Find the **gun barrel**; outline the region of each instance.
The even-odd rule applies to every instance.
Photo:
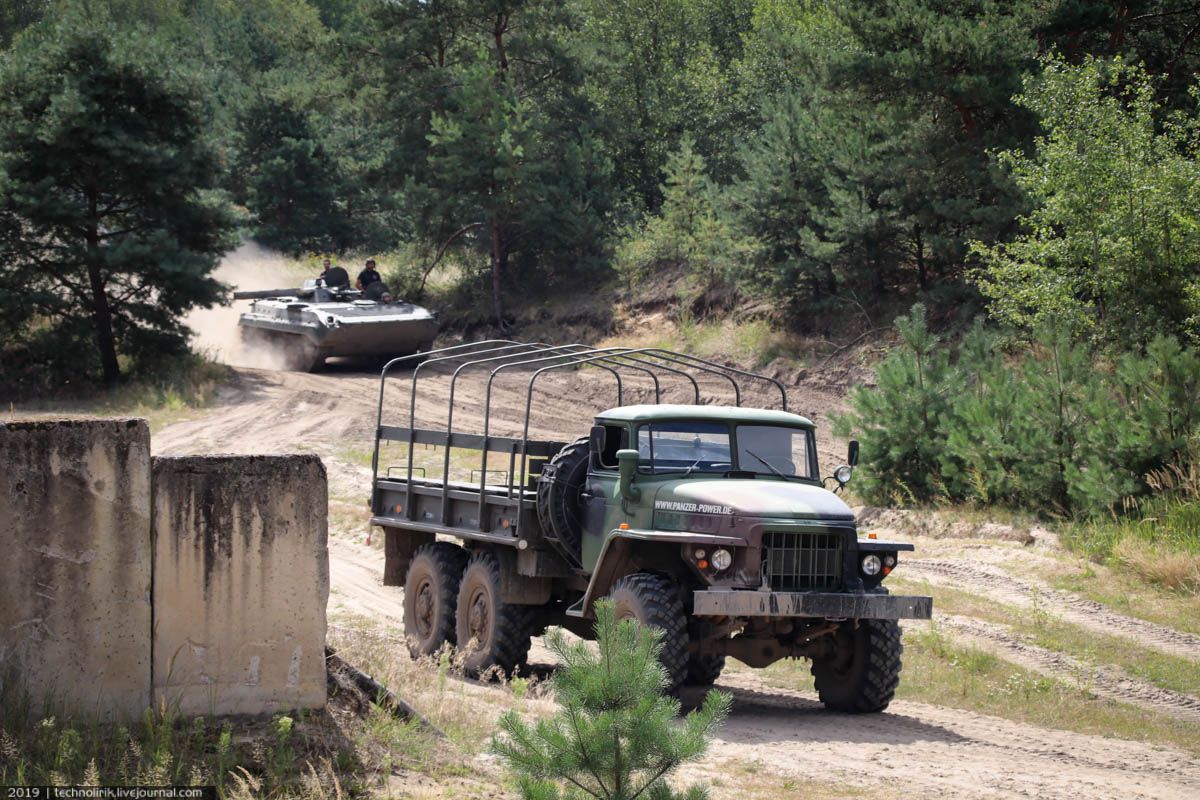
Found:
[[[305,290],[298,288],[283,288],[279,289],[254,290],[250,291],[234,291],[233,298],[237,300],[254,299],[260,299],[285,296],[298,296],[304,293]]]

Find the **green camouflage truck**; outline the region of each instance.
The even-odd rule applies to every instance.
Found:
[[[899,682],[902,645],[898,619],[929,619],[931,597],[890,595],[882,584],[912,545],[859,536],[852,511],[835,493],[850,480],[858,445],[851,441],[846,464],[822,481],[812,421],[788,411],[786,390],[778,381],[680,353],[652,348],[599,348],[492,340],[426,352],[418,366],[399,358],[383,369],[373,467],[372,522],[385,532],[385,584],[404,587],[405,634],[413,656],[432,655],[448,644],[457,647],[467,672],[514,671],[524,664],[532,637],[554,624],[588,637],[597,600],[610,599],[619,618],[632,617],[663,632],[662,660],[674,688],[712,685],[730,656],[754,668],[785,658],[810,658],[818,695],[827,709],[872,713],[886,708]],[[594,379],[614,381],[617,406],[597,412],[589,434],[567,443],[528,437],[538,379],[550,371],[583,369]],[[523,436],[493,436],[492,398],[513,375],[525,378]],[[455,396],[463,382],[485,380],[482,432],[454,430]],[[419,428],[415,422],[422,381],[450,383],[445,428]],[[399,373],[410,378],[408,425],[385,425],[388,378]],[[469,480],[452,480],[452,453],[478,453]],[[742,402],[765,394],[778,399],[779,410],[743,407]],[[637,380],[652,403],[622,405]],[[659,402],[671,390],[684,392],[690,403]],[[426,477],[432,452],[444,477]]]

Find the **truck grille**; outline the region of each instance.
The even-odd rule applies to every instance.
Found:
[[[842,558],[841,534],[834,532],[790,531],[773,531],[764,533],[762,571],[765,583],[773,590],[786,591],[832,589],[840,585]]]

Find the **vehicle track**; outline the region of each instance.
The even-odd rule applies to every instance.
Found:
[[[1148,621],[1119,614],[1099,603],[1040,584],[1019,579],[999,571],[973,565],[940,560],[912,559],[903,561],[904,572],[931,578],[935,582],[966,589],[977,594],[1029,608],[1043,605],[1066,621],[1100,633],[1119,635],[1163,652],[1200,661],[1200,637]]]
[[[1023,640],[1005,626],[964,616],[935,614],[935,622],[952,630],[960,637],[980,645],[986,650],[999,653],[1007,660],[1031,670],[1061,681],[1088,693],[1141,707],[1194,723],[1200,723],[1200,698],[1162,688],[1130,676],[1115,667],[1086,663],[1065,654],[1048,650]]]

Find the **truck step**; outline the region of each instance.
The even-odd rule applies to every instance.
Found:
[[[579,618],[583,618],[584,615],[583,610],[584,598],[580,598],[577,602],[566,610],[566,615],[572,617]]]

